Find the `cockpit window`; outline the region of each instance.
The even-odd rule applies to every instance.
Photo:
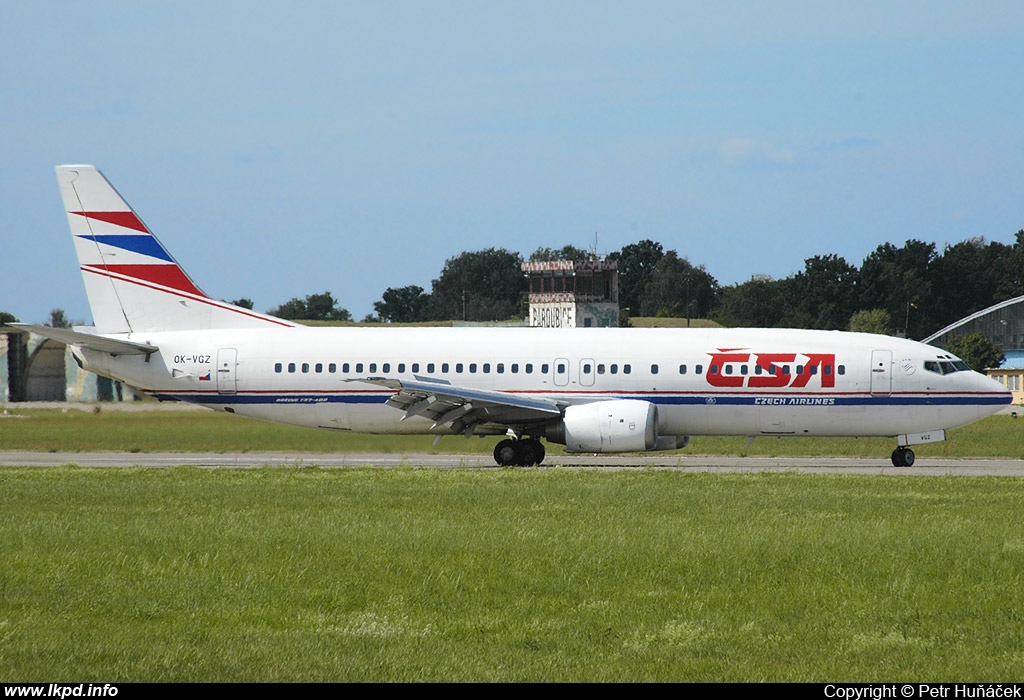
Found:
[[[971,371],[969,366],[961,360],[951,360],[943,359],[940,361],[925,361],[923,364],[925,370],[942,375],[950,374],[961,371]]]

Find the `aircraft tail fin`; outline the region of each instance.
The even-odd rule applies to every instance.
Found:
[[[176,330],[193,330],[271,326],[292,327],[293,323],[212,299],[202,292],[98,169],[90,165],[63,165],[56,167],[57,176],[97,332],[105,334]]]

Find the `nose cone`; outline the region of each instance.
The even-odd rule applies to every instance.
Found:
[[[979,407],[983,409],[983,415],[990,415],[996,413],[1004,407],[1012,403],[1013,396],[1011,391],[1001,383],[978,372],[972,372],[970,391],[978,397]]]

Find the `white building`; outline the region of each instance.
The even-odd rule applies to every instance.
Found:
[[[617,327],[619,323],[618,284],[618,261],[595,260],[580,261],[523,262],[521,268],[529,279],[529,325],[543,327]]]

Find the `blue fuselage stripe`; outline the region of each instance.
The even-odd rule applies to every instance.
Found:
[[[896,396],[884,395],[830,396],[724,395],[715,394],[701,395],[656,395],[630,394],[626,395],[606,395],[590,398],[596,400],[632,399],[648,401],[657,405],[686,405],[691,406],[738,405],[804,407],[843,406],[994,406],[1010,403],[1008,395],[997,394],[965,395],[930,395]],[[189,394],[154,392],[157,397],[203,404],[247,404],[290,405],[336,403],[360,405],[385,403],[391,396],[386,394],[360,394],[346,393],[338,394],[316,393],[274,394],[247,393],[233,394],[201,393]],[[576,397],[563,397],[571,401]],[[553,400],[564,398],[555,396]]]

